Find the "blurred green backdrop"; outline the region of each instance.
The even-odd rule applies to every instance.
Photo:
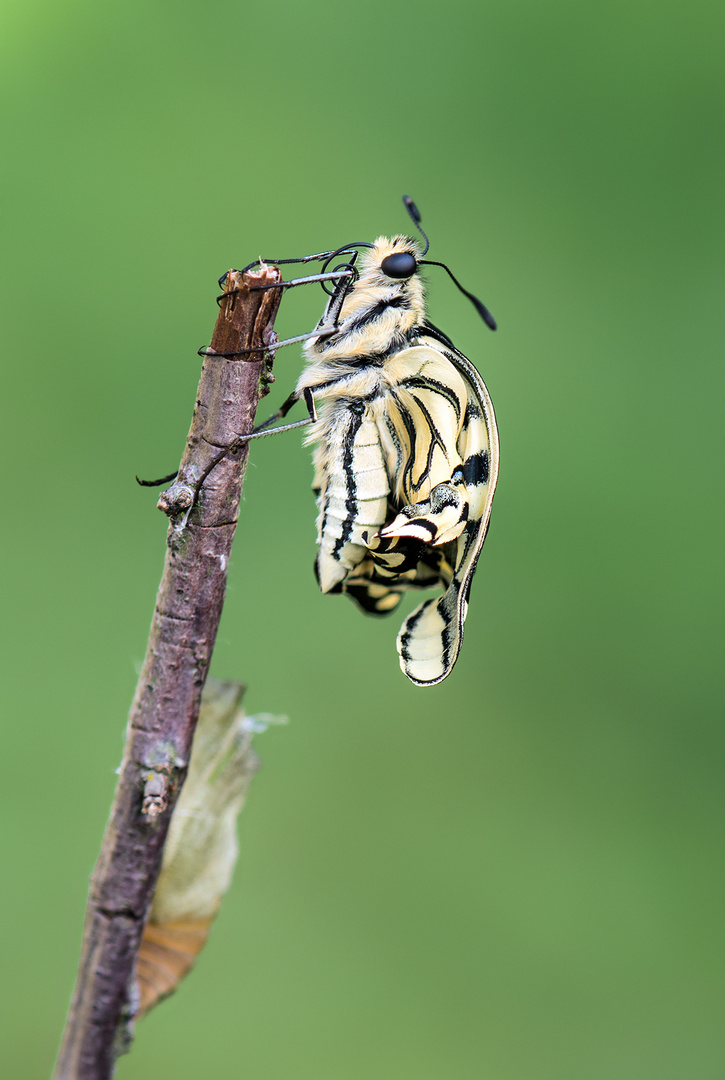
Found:
[[[400,619],[368,621],[343,599],[321,597],[312,576],[315,520],[309,454],[297,433],[254,446],[213,673],[248,681],[248,709],[288,714],[291,724],[257,739],[264,764],[242,818],[239,871],[205,955],[178,995],[143,1022],[119,1078],[147,1078],[595,1080],[708,1080],[725,1075],[722,1029],[722,751],[720,682],[721,386],[723,191],[723,8],[707,0],[582,4],[566,0],[337,5],[327,0],[266,4],[12,0],[2,14],[4,185],[5,516],[2,778],[3,1076],[41,1078],[50,1071],[74,979],[88,878],[96,857],[163,558],[165,521],[132,478],[173,469],[187,432],[200,363],[194,351],[210,339],[218,274],[261,255],[293,255],[410,228],[399,198],[406,191],[420,204],[432,251],[493,309],[501,328],[492,336],[441,271],[430,271],[430,315],[480,367],[495,401],[502,437],[502,469],[490,536],[477,573],[463,652],[452,678],[429,691],[411,687],[399,671],[394,641]],[[277,327],[284,336],[311,328],[325,299],[316,285],[286,298]],[[301,360],[295,348],[279,353],[273,406],[294,386]]]

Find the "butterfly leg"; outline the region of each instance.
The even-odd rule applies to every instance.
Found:
[[[313,397],[310,388],[305,388],[303,392],[304,399],[308,409],[308,415],[306,419],[289,424],[272,428],[268,427],[278,419],[284,418],[299,398],[296,391],[288,397],[278,411],[258,426],[247,436],[240,436],[231,446],[236,449],[252,439],[261,437],[294,429],[314,422],[318,419]]]
[[[234,453],[243,445],[253,439],[287,431],[307,425],[317,420],[317,413],[311,391],[306,387],[303,393],[309,416],[304,420],[274,428],[268,427],[278,419],[283,418],[296,402],[298,398],[297,391],[290,395],[277,412],[261,424],[254,428],[249,435],[239,437],[227,447],[223,451],[212,463],[206,471],[202,479],[206,477],[213,467],[229,453]],[[179,473],[174,473],[154,481],[141,480],[137,475],[136,479],[140,486],[154,487],[174,480]]]

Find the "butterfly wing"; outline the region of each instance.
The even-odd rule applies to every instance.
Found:
[[[406,618],[396,641],[402,670],[416,685],[434,685],[449,675],[460,650],[472,577],[486,534],[498,471],[498,436],[492,404],[484,382],[472,363],[429,323],[410,346],[397,351],[385,364],[382,377],[365,375],[365,395],[348,379],[330,402],[322,404],[321,431],[315,433],[319,500],[317,577],[324,592],[346,592],[366,613],[384,615],[395,609],[407,590],[443,585],[444,595],[424,602]]]
[[[467,397],[465,412],[457,442],[461,465],[451,476],[452,486],[456,487],[464,502],[461,512],[466,521],[455,542],[453,575],[442,597],[426,601],[411,613],[403,624],[397,640],[401,669],[417,685],[433,685],[443,680],[450,672],[460,651],[472,579],[487,532],[499,466],[499,437],[492,403],[484,381],[472,363],[433,327],[429,326],[432,338],[465,384]],[[442,526],[441,515],[429,515],[430,525]]]
[[[370,542],[370,560],[376,568],[377,580],[387,573],[390,591],[441,583],[446,588],[443,596],[425,601],[407,617],[396,640],[403,672],[417,685],[435,685],[449,674],[460,651],[472,578],[486,536],[499,465],[499,442],[493,406],[484,381],[472,363],[432,326],[415,347],[401,352],[396,362],[399,369],[381,436],[382,445],[386,445],[385,432],[396,431],[387,455],[391,489],[398,487],[401,502],[397,513]],[[403,567],[404,575],[395,575],[396,560]]]

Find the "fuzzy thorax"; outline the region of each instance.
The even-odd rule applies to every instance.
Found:
[[[407,251],[419,259],[421,255],[420,247],[413,239],[401,235],[391,238],[379,237],[372,248],[363,250],[358,265],[359,276],[345,298],[336,329],[332,334],[324,335],[331,326],[330,303],[318,325],[322,336],[309,341],[304,348],[309,365],[298,384],[298,392],[305,387],[313,388],[330,377],[331,369],[339,373],[348,360],[357,368],[364,357],[370,356],[372,362],[382,354],[403,346],[407,334],[425,320],[424,286],[417,272],[407,279],[394,279],[384,274],[380,267],[386,256]]]

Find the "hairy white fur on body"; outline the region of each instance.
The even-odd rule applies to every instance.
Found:
[[[308,365],[298,384],[298,394],[306,387],[313,388],[330,377],[330,365],[336,362],[335,373],[342,374],[345,368],[345,360],[386,351],[398,339],[403,340],[406,333],[425,319],[424,285],[417,275],[407,279],[397,280],[387,277],[379,268],[385,257],[396,252],[409,252],[419,259],[421,250],[414,240],[404,236],[397,236],[390,239],[379,237],[373,248],[364,250],[360,258],[359,277],[345,298],[335,332],[328,338],[323,337],[311,339],[304,348]],[[403,297],[409,306],[405,309],[392,308],[372,326],[368,325],[358,330],[350,328],[354,321],[383,301],[389,301]],[[318,326],[322,336],[327,328],[324,315]]]

